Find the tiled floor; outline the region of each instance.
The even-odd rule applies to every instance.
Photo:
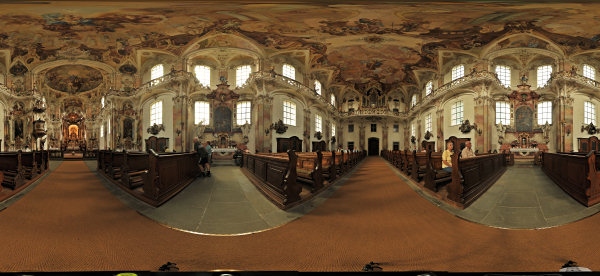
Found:
[[[352,171],[336,181],[334,185],[308,201],[286,211],[281,210],[271,203],[263,194],[259,192],[237,166],[213,166],[211,170],[212,177],[198,178],[181,192],[162,206],[155,208],[142,202],[123,191],[103,177],[99,175],[106,187],[123,202],[133,209],[155,221],[176,229],[202,234],[227,235],[239,235],[262,231],[278,227],[298,218],[311,211],[323,202],[339,188],[352,173]],[[89,168],[94,171],[96,170],[96,161],[85,161]]]
[[[433,202],[441,208],[464,219],[493,227],[515,229],[534,229],[558,226],[579,220],[592,215],[600,211],[600,204],[588,208],[573,199],[558,186],[537,166],[516,163],[515,166],[509,166],[507,170],[494,185],[470,206],[462,211],[426,194],[410,180],[399,171],[395,170],[417,193]]]

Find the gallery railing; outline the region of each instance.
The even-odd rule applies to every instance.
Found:
[[[511,90],[502,84],[498,78],[496,73],[493,73],[485,70],[483,71],[474,71],[469,74],[462,77],[454,80],[441,86],[434,90],[413,107],[411,109],[408,113],[409,116],[419,110],[421,106],[425,106],[431,103],[432,101],[441,97],[448,93],[450,91],[461,88],[473,87],[473,83],[474,84],[487,81],[495,84],[499,87],[507,90]]]
[[[406,116],[406,113],[397,111],[389,110],[389,108],[385,107],[374,108],[362,107],[360,109],[341,113],[339,114],[343,117],[362,116],[385,116],[402,117]]]
[[[562,81],[573,82],[584,87],[595,89],[600,89],[600,82],[582,75],[575,73],[571,71],[560,71],[558,72],[552,73],[550,78],[544,87],[546,87],[557,81]]]

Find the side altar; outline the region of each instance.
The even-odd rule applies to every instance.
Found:
[[[511,117],[510,124],[504,125],[501,123],[497,125],[499,149],[500,152],[505,151],[515,152],[515,158],[528,159],[533,159],[535,154],[540,151],[547,152],[548,149],[550,124],[553,122],[546,122],[541,125],[538,122],[538,114],[537,110],[540,97],[535,91],[532,91],[530,85],[524,84],[520,84],[517,89],[507,96],[511,109]]]

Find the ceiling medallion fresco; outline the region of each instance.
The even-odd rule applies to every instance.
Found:
[[[47,85],[51,88],[58,91],[70,93],[77,93],[89,91],[98,87],[102,83],[103,79],[101,72],[94,68],[82,65],[62,65],[48,70],[45,76]]]

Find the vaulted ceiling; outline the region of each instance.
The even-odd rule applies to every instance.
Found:
[[[575,3],[561,3],[557,1],[540,1],[523,4],[516,1],[466,1],[462,3],[443,1],[430,2],[414,1],[298,1],[183,1],[167,2],[153,1],[105,2],[31,1],[0,1],[0,49],[10,49],[7,68],[20,62],[30,69],[35,65],[53,60],[86,56],[90,59],[104,62],[116,68],[135,63],[136,52],[142,49],[157,49],[177,55],[187,51],[200,37],[214,33],[231,33],[246,37],[270,49],[310,50],[310,68],[334,70],[334,83],[353,85],[359,85],[374,81],[389,85],[415,84],[417,80],[413,71],[417,69],[437,71],[439,65],[438,50],[471,51],[475,54],[491,41],[510,32],[531,31],[559,45],[565,53],[570,54],[598,48],[600,38],[600,5],[585,0]]]

